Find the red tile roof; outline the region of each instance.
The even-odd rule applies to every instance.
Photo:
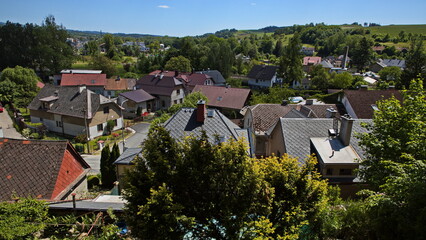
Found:
[[[216,86],[204,85],[196,85],[193,92],[200,92],[204,94],[208,99],[207,106],[235,109],[239,110],[243,108],[248,100],[251,92],[249,89],[235,88],[220,87]]]
[[[37,81],[37,86],[38,88],[42,88],[46,85],[45,84],[39,81]]]
[[[303,60],[303,65],[315,65],[320,63],[321,61],[321,57],[304,57]]]
[[[61,86],[76,86],[80,85],[95,86],[105,86],[107,82],[106,78],[106,74],[62,74],[61,82]]]

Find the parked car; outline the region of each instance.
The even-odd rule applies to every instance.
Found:
[[[0,113],[4,111],[4,108],[0,102]]]

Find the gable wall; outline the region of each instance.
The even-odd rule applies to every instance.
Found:
[[[59,172],[52,195],[51,199],[54,199],[64,190],[75,180],[83,173],[84,169],[82,165],[75,158],[69,151],[70,150],[66,149],[63,158],[61,166]]]

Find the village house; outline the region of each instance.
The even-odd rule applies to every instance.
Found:
[[[180,141],[183,137],[188,135],[201,136],[202,131],[205,131],[210,142],[214,143],[227,141],[229,139],[237,140],[240,138],[245,138],[248,149],[248,153],[251,157],[253,153],[253,144],[250,132],[248,129],[242,129],[235,124],[218,110],[216,109],[207,109],[206,106],[205,101],[200,100],[197,104],[197,109],[189,108],[184,108],[180,110],[164,123],[164,127],[169,130],[172,137]]]
[[[343,93],[339,96],[339,100],[344,105],[347,112],[352,118],[357,119],[372,119],[375,111],[379,110],[376,104],[377,101],[391,98],[393,96],[397,99],[401,101],[402,100],[402,96],[400,92],[396,90],[388,89],[390,90],[368,90],[364,88],[360,88],[360,90],[344,90]]]
[[[300,52],[305,55],[308,56],[313,56],[315,53],[315,48],[313,47],[307,47],[303,46]]]
[[[130,79],[117,77],[115,78],[107,79],[106,82],[106,86],[105,84],[103,95],[107,97],[117,97],[120,92],[134,90],[136,83],[136,79]]]
[[[163,109],[167,109],[175,104],[182,103],[185,95],[185,90],[183,82],[175,76],[175,72],[163,71],[158,70],[151,73],[143,77],[136,82],[136,89],[143,89],[143,90],[156,98],[154,104],[151,108],[156,110]]]
[[[363,127],[363,123],[372,123],[372,120],[361,119],[355,120],[347,116],[342,116],[338,119],[331,114],[336,110],[329,110],[332,117],[319,119],[305,118],[280,118],[270,133],[270,143],[267,150],[268,155],[274,154],[278,156],[285,154],[298,158],[301,163],[313,153],[318,159],[318,169],[324,178],[327,178],[330,184],[339,186],[343,197],[353,196],[359,189],[361,181],[356,175],[356,170],[359,166],[359,161],[365,158],[365,153],[359,145],[359,139],[356,138],[356,134],[361,134],[367,132],[367,129]]]
[[[406,60],[394,59],[380,59],[374,63],[370,65],[369,69],[373,72],[377,73],[384,68],[394,66],[399,68],[402,70],[404,70],[406,66],[405,61]]]
[[[68,141],[19,140],[4,138],[0,138],[0,176],[2,176],[0,183],[0,201],[10,201],[22,197],[32,197],[44,200],[53,201],[71,199],[71,195],[75,193],[77,197],[84,196],[87,191],[87,185],[86,174],[90,171],[90,167]]]
[[[207,97],[208,100],[207,105],[212,108],[215,108],[219,110],[225,115],[233,119],[241,117],[239,113],[242,108],[247,105],[251,95],[251,91],[248,89],[225,87],[214,86],[198,85],[194,88],[193,92],[200,92]]]
[[[213,81],[215,86],[224,86],[226,85],[226,81],[222,75],[218,70],[213,70],[207,69],[209,70],[203,71],[205,70],[201,71],[195,72],[201,74],[205,74],[211,77]],[[203,84],[206,85],[208,84]]]
[[[308,73],[310,72],[313,66],[320,64],[322,60],[321,57],[304,57],[303,60],[303,71],[307,72]]]
[[[121,192],[124,182],[126,172],[131,170],[134,166],[134,162],[135,158],[140,157],[142,157],[142,148],[126,148],[123,152],[116,160],[113,164],[115,165],[119,192]]]
[[[148,113],[157,110],[154,108],[155,104],[155,97],[151,95],[142,89],[137,90],[125,92],[120,94],[118,98],[118,103],[124,108],[123,112],[123,116],[132,118],[137,117],[136,114],[139,108],[141,114]]]
[[[314,104],[313,100],[307,100],[307,104],[287,104],[287,101],[283,101],[283,104],[259,104],[247,107],[242,113],[244,116],[244,128],[249,129],[254,135],[254,139],[255,153],[257,157],[264,156],[268,156],[269,140],[270,132],[280,118],[322,118],[331,117],[327,115],[327,109],[332,108],[337,110],[337,116],[339,116],[345,112],[342,106],[333,104]]]
[[[121,116],[121,109],[116,103],[101,95],[88,90],[85,86],[73,87],[66,87],[46,85],[32,101],[28,107],[30,114],[32,123],[43,123],[49,131],[72,136],[76,136],[82,134],[86,134],[89,139],[103,135],[106,131],[107,121],[113,121],[114,125],[113,130],[121,129],[123,125]]]
[[[76,70],[63,70],[59,86],[77,86],[86,85],[87,88],[92,91],[98,94],[102,94],[104,93],[104,89],[107,81],[106,74],[98,73],[92,73],[92,71],[93,70],[87,70],[87,73],[76,73]],[[82,72],[81,70],[77,70],[77,72]],[[99,71],[95,70],[93,72],[97,72]]]
[[[280,81],[280,80],[277,76],[277,72],[278,68],[277,66],[265,65],[254,65],[250,71],[247,76],[249,78],[248,83],[249,87],[252,88],[267,88],[271,87],[276,83]]]

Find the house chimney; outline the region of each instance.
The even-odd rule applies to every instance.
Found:
[[[202,123],[204,123],[204,121],[206,117],[206,108],[205,101],[201,100],[200,99],[197,103],[196,121]]]
[[[341,126],[340,130],[339,137],[344,146],[348,146],[350,143],[350,141],[352,130],[354,119],[353,119],[347,114],[345,114],[345,115],[341,117]]]
[[[58,90],[55,90],[54,95],[56,97],[58,97]]]
[[[179,71],[175,70],[175,74],[174,77],[177,77],[179,75]]]
[[[284,106],[288,105],[288,101],[286,100],[282,100],[282,101],[281,105]]]
[[[334,118],[336,115],[337,112],[334,108],[330,107],[332,108],[327,108],[326,111],[326,118]]]

